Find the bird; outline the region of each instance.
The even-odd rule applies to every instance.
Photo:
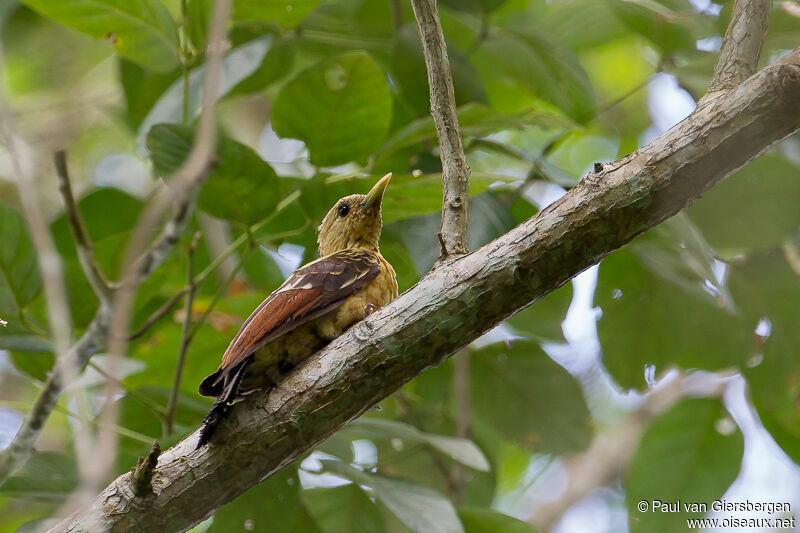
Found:
[[[356,194],[339,199],[324,217],[318,229],[318,248],[320,257],[297,269],[255,309],[236,334],[225,351],[218,369],[201,381],[199,388],[200,395],[218,398],[202,424],[197,445],[198,449],[209,442],[217,426],[229,413],[234,403],[258,390],[269,390],[300,363],[356,323],[398,296],[398,286],[393,266],[380,254],[379,243],[382,226],[381,206],[383,195],[393,174],[389,173],[381,178],[366,195]]]

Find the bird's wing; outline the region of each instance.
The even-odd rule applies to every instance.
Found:
[[[223,357],[217,382],[247,357],[270,341],[296,327],[339,307],[346,298],[375,278],[380,270],[380,261],[374,253],[361,250],[345,250],[321,258],[308,264],[297,270],[250,315],[230,344]]]

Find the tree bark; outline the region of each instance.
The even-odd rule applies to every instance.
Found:
[[[726,31],[720,53],[709,89],[709,94],[718,91],[732,89],[756,72],[759,59],[764,40],[766,36],[770,13],[772,6],[772,0],[736,0],[734,4],[731,19]]]
[[[152,478],[153,495],[136,498],[128,473],[115,480],[97,498],[92,507],[61,522],[54,531],[85,531],[94,522],[111,531],[149,530],[184,531],[212,514],[216,510],[287,464],[425,370],[436,365],[509,316],[543,297],[639,234],[680,211],[708,189],[800,127],[800,47],[750,78],[727,95],[707,102],[685,120],[634,153],[589,174],[565,196],[529,220],[480,249],[440,265],[399,298],[355,326],[299,368],[268,395],[258,395],[236,406],[211,445],[195,451],[197,431],[160,456]]]

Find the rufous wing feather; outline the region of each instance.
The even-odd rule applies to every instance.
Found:
[[[200,393],[213,395],[228,374],[249,356],[270,341],[299,326],[336,309],[348,297],[374,279],[380,271],[380,262],[377,256],[369,251],[352,249],[335,253],[312,262],[297,270],[250,315],[230,344],[224,355],[218,371],[204,380]]]

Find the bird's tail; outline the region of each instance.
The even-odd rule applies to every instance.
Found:
[[[239,386],[247,368],[252,361],[252,354],[226,377],[224,387],[213,406],[206,416],[201,427],[198,442],[196,448],[197,450],[209,442],[220,422],[227,417],[230,412],[233,402],[239,397]]]

